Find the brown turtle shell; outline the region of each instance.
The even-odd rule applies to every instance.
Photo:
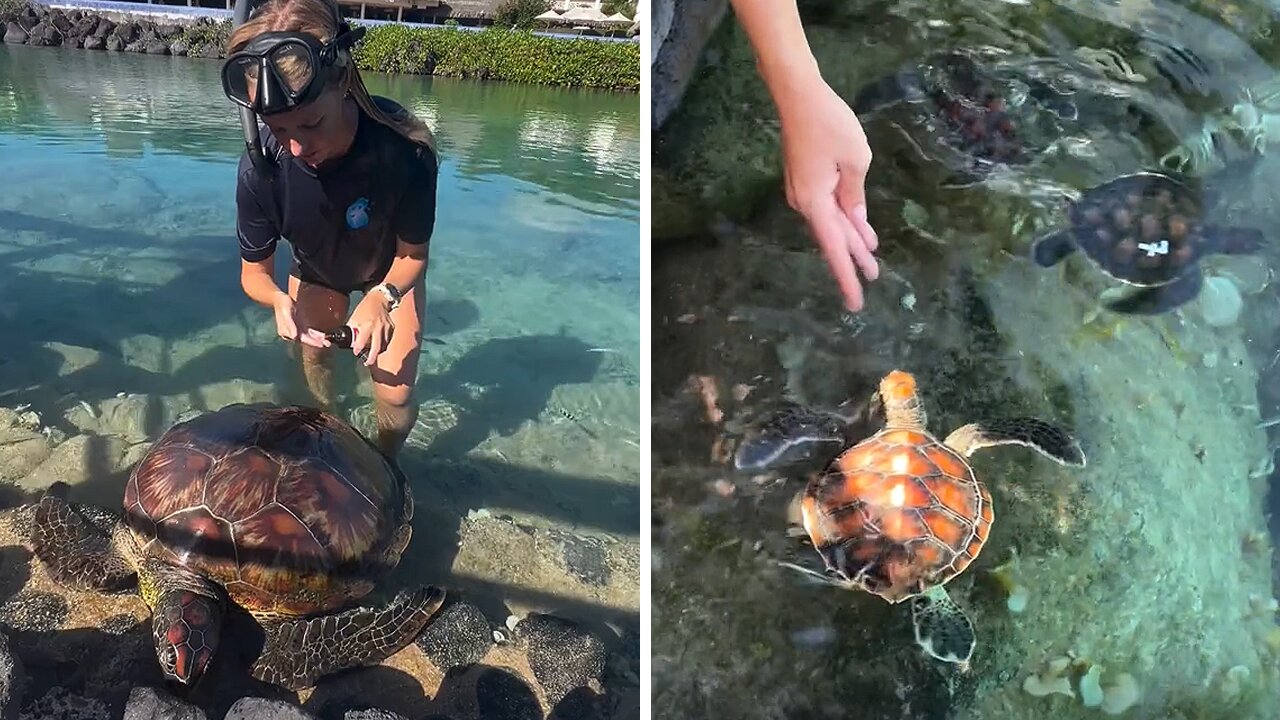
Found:
[[[925,432],[906,429],[885,429],[842,453],[827,471],[808,484],[801,506],[805,528],[830,570],[894,604],[945,582],[966,569],[978,555],[986,541],[994,518],[991,496],[961,455]]]
[[[405,539],[403,527],[411,518],[412,506],[402,473],[358,432],[333,416],[312,408],[265,405],[233,405],[178,424],[166,431],[134,467],[123,498],[127,522],[143,555],[189,569],[224,586],[234,601],[251,612],[273,615],[301,615],[333,609],[371,590],[374,577],[386,565],[388,547]],[[392,563],[401,548],[392,548]]]

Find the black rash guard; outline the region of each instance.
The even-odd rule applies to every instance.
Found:
[[[360,110],[356,136],[347,154],[314,170],[287,152],[265,126],[260,126],[264,155],[278,158],[279,169],[273,181],[253,166],[247,152],[240,158],[237,188],[237,232],[242,259],[253,262],[271,257],[282,238],[293,248],[292,276],[344,293],[366,291],[383,280],[394,259],[398,239],[411,244],[427,246],[434,228],[438,166],[434,152],[406,139]],[[379,107],[393,117],[404,109],[395,102],[381,97],[373,97]]]

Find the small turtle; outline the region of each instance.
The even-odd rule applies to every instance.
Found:
[[[1027,446],[1064,465],[1085,466],[1086,460],[1079,443],[1064,429],[1039,419],[1022,417],[963,425],[941,441],[930,434],[913,375],[896,369],[883,378],[874,397],[884,413],[885,425],[873,435],[845,449],[810,480],[798,499],[802,526],[825,563],[826,575],[795,565],[784,565],[821,578],[825,583],[875,594],[893,605],[910,599],[916,641],[931,657],[966,667],[975,645],[974,625],[950,597],[944,585],[966,569],[982,551],[994,519],[991,495],[965,459],[981,448],[1011,444]],[[745,440],[739,448],[740,465],[752,466],[782,455],[781,448],[809,438],[822,439],[805,425],[819,420],[790,413],[794,433],[780,432],[778,424]]]
[[[933,54],[923,62],[875,81],[859,91],[852,105],[855,112],[864,119],[887,108],[906,104],[922,111],[917,119],[938,127],[943,143],[960,155],[953,174],[944,184],[954,186],[980,181],[997,164],[1017,165],[1029,162],[1034,154],[1017,130],[1022,121],[1031,122],[1035,112],[1046,109],[1062,120],[1075,120],[1080,112],[1071,98],[1042,80],[1031,78],[1022,81],[1027,85],[1029,102],[1014,113],[1010,111],[1007,92],[999,86],[999,79],[968,56],[954,51]]]
[[[1087,190],[1067,209],[1068,227],[1044,234],[1034,241],[1030,252],[1037,265],[1051,268],[1078,250],[1107,276],[1140,289],[1104,304],[1113,312],[1148,316],[1169,311],[1197,297],[1204,279],[1199,261],[1209,254],[1253,254],[1263,249],[1263,235],[1258,229],[1208,225],[1202,222],[1204,208],[1203,195],[1188,181],[1171,174],[1156,172],[1139,172],[1119,177]]]
[[[205,673],[216,653],[227,610],[251,617],[261,625],[266,640],[252,667],[253,677],[293,690],[313,686],[319,677],[351,667],[376,664],[409,643],[443,603],[444,591],[430,586],[403,591],[382,607],[350,606],[373,589],[374,581],[396,566],[410,539],[413,498],[404,474],[357,431],[332,415],[308,407],[236,404],[173,425],[153,445],[132,471],[123,496],[123,517],[104,508],[69,503],[65,483],[54,483],[36,507],[30,541],[33,551],[57,582],[75,589],[116,593],[136,588],[152,612],[153,639],[163,675],[178,689],[193,686]]]

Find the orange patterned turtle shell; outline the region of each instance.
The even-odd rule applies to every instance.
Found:
[[[887,428],[842,453],[824,473],[812,479],[800,503],[804,526],[829,569],[845,581],[895,603],[947,582],[971,564],[983,547],[994,519],[991,496],[961,455],[925,432],[915,429]]]
[[[402,473],[352,427],[333,416],[311,408],[262,405],[232,405],[173,426],[161,436],[134,468],[123,498],[126,520],[143,556],[187,568],[225,587],[232,600],[252,613],[273,616],[297,616],[334,609],[370,591],[378,573],[394,565],[408,540],[412,502]]]

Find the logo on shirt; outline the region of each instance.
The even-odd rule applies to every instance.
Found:
[[[368,209],[370,204],[367,198],[361,197],[352,203],[348,208],[345,216],[348,227],[354,230],[360,229],[368,225],[369,221]]]

